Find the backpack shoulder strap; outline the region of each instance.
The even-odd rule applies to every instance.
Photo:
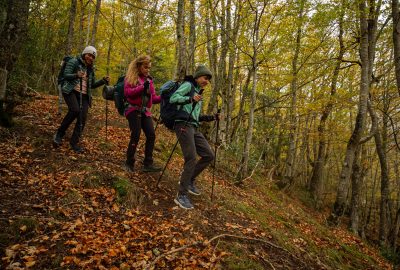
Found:
[[[188,96],[193,97],[195,93],[195,87],[193,83],[188,81],[189,82],[191,86],[191,90],[190,91],[187,95]]]

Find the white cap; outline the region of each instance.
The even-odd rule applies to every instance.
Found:
[[[97,55],[97,50],[92,46],[88,46],[83,50],[82,55],[83,56],[85,54],[90,54],[94,56],[96,59]]]

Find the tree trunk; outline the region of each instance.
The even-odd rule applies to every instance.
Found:
[[[230,10],[226,7],[230,7],[230,0],[227,1],[227,5],[225,7],[225,0],[220,1],[221,5],[220,26],[220,37],[221,43],[220,45],[221,49],[221,53],[219,57],[217,69],[214,75],[214,86],[211,94],[206,112],[206,114],[212,114],[215,110],[218,105],[218,101],[217,99],[220,92],[225,94],[227,85],[226,80],[227,80],[226,67],[226,58],[229,48],[229,37],[231,25],[230,26],[231,21],[226,18],[230,17]]]
[[[184,32],[185,26],[185,1],[183,0],[179,0],[178,2],[177,23],[176,27],[177,35],[178,48],[177,49],[177,63],[175,75],[176,79],[178,79],[182,80],[186,74],[187,64],[185,54],[186,56],[186,47],[185,30]]]
[[[216,23],[215,16],[212,16],[212,20],[213,24],[211,24],[211,17],[210,13],[213,8],[211,2],[207,1],[206,7],[205,28],[207,39],[207,47],[208,57],[210,64],[210,68],[211,72],[215,75],[216,74],[217,53],[216,52],[217,48],[216,41],[213,37],[213,33],[212,29],[216,29]],[[215,76],[212,78],[212,82],[214,82]]]
[[[250,150],[252,142],[254,121],[254,112],[256,105],[257,85],[258,79],[257,75],[258,67],[258,57],[259,35],[261,20],[266,7],[265,3],[261,8],[257,5],[252,9],[255,15],[253,32],[252,33],[252,47],[253,51],[252,60],[252,68],[253,81],[251,99],[249,113],[248,125],[245,140],[244,148],[242,158],[243,164],[241,174],[241,179],[247,177],[248,173],[248,165],[250,157]],[[240,184],[242,180],[238,180],[238,184]]]
[[[236,135],[236,133],[240,125],[244,114],[244,110],[247,97],[247,93],[249,88],[250,82],[252,75],[253,70],[250,69],[248,72],[247,77],[245,83],[243,87],[241,87],[241,92],[242,94],[239,107],[239,111],[233,126],[232,130],[231,137],[230,141],[233,141]]]
[[[375,140],[376,150],[379,158],[381,170],[381,190],[380,213],[379,236],[380,246],[384,248],[387,244],[387,239],[388,233],[387,229],[389,222],[388,223],[389,211],[389,206],[390,184],[387,163],[386,152],[386,148],[384,142],[383,144],[380,128],[378,127],[376,132],[374,136]],[[373,110],[372,106],[370,106],[371,116],[378,126],[378,118],[376,114]]]
[[[394,49],[393,51],[394,53],[395,74],[398,93],[399,93],[400,96],[400,20],[399,5],[399,1],[397,0],[392,0],[392,14],[393,30],[392,34]]]
[[[236,49],[233,49],[230,54],[229,59],[228,81],[229,87],[229,95],[227,100],[225,104],[226,107],[225,112],[225,140],[223,137],[222,140],[229,144],[231,142],[231,138],[229,135],[231,132],[232,114],[235,109],[235,102],[238,82],[239,74],[239,69],[237,69],[235,73],[234,70],[234,63],[239,60],[238,54]]]
[[[335,96],[336,95],[338,78],[341,64],[345,51],[343,40],[343,25],[344,9],[344,5],[342,2],[339,20],[339,33],[338,37],[339,43],[339,51],[335,67],[333,74],[332,79],[330,90],[330,95],[329,100],[322,113],[318,127],[318,138],[319,142],[317,154],[317,157],[314,162],[313,166],[313,170],[310,182],[310,190],[313,198],[316,203],[317,209],[321,204],[321,200],[324,188],[324,184],[322,180],[325,163],[326,149],[326,136],[325,134],[326,122],[332,110]]]
[[[8,0],[6,3],[6,18],[0,33],[0,126],[11,126],[12,122],[11,115],[3,109],[3,105],[7,100],[7,91],[6,93],[8,79],[14,67],[14,65],[18,58],[20,50],[26,35],[30,1],[28,0]]]
[[[294,173],[294,166],[296,151],[295,145],[296,139],[296,125],[297,121],[296,110],[297,102],[298,80],[298,60],[300,52],[302,34],[302,30],[304,13],[304,1],[300,0],[298,2],[299,6],[298,25],[296,35],[296,39],[295,50],[294,55],[292,61],[292,78],[290,90],[291,90],[291,100],[289,114],[289,144],[287,152],[287,156],[285,164],[284,183],[285,186],[292,184]]]
[[[222,142],[229,138],[228,134],[230,134],[232,113],[234,111],[237,85],[238,74],[239,70],[238,69],[235,76],[234,63],[239,60],[238,55],[238,49],[234,44],[237,42],[240,25],[241,2],[239,2],[239,6],[236,7],[235,14],[232,31],[232,36],[228,39],[230,39],[233,46],[229,46],[229,53],[228,68],[226,94],[224,98],[225,104],[224,102],[225,108],[224,112],[225,118],[225,129],[223,129],[225,132],[226,138],[221,138]],[[229,1],[227,8],[227,24],[231,25],[230,11],[231,7],[231,2]]]
[[[359,146],[355,153],[355,158],[352,170],[351,180],[352,186],[351,192],[351,196],[350,223],[350,229],[355,235],[359,235],[360,217],[360,199],[361,193],[360,195],[361,190],[362,172],[361,166],[362,154],[359,152],[363,152],[362,151]]]
[[[110,73],[110,69],[111,55],[113,44],[114,35],[115,17],[115,9],[114,4],[113,2],[112,9],[112,27],[109,39],[109,44],[107,52],[107,57],[106,74],[109,75]]]
[[[93,25],[91,38],[90,45],[97,47],[96,46],[96,39],[97,29],[99,17],[101,6],[101,0],[97,0],[96,3],[96,9],[95,11]]]
[[[190,11],[189,15],[190,15],[189,21],[190,27],[189,25],[190,32],[189,30],[188,53],[188,66],[187,70],[188,74],[193,74],[195,70],[195,54],[196,34],[196,28],[195,11],[196,7],[195,2],[195,0],[190,0]]]
[[[81,10],[80,14],[79,29],[79,43],[78,50],[81,51],[83,50],[85,46],[84,41],[84,24],[85,16],[84,18],[86,4],[83,3],[83,0],[80,0],[80,6]]]
[[[369,59],[368,48],[369,44],[368,39],[368,25],[365,11],[366,7],[365,0],[361,0],[359,4],[360,20],[360,31],[361,35],[360,40],[360,46],[359,53],[360,51],[361,71],[360,92],[358,106],[358,111],[354,127],[353,132],[348,142],[346,152],[339,179],[334,207],[328,221],[331,225],[337,225],[341,216],[344,214],[346,203],[350,174],[351,174],[356,150],[359,145],[360,140],[365,127],[365,121],[367,109],[367,104],[369,92]]]
[[[74,27],[76,15],[77,7],[77,0],[71,0],[71,4],[69,16],[69,25],[68,29],[66,46],[65,53],[67,55],[71,55],[73,46],[74,46],[73,42],[74,38]]]

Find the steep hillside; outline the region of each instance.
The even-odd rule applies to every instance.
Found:
[[[109,119],[106,140],[105,117],[105,101],[97,97],[89,113],[88,124],[84,134],[83,144],[87,150],[84,154],[76,154],[69,149],[68,140],[58,149],[53,149],[51,145],[52,137],[63,115],[57,115],[57,97],[43,95],[17,107],[16,126],[10,129],[0,128],[0,206],[0,244],[2,269],[252,269],[391,269],[390,264],[380,257],[378,251],[342,229],[325,227],[323,217],[277,190],[271,180],[254,177],[246,181],[243,187],[237,188],[218,168],[215,172],[216,185],[214,200],[209,200],[214,169],[210,168],[199,178],[199,185],[203,192],[202,196],[193,198],[195,209],[190,211],[182,210],[174,204],[173,199],[176,194],[179,173],[183,163],[179,150],[173,157],[159,188],[155,187],[159,174],[142,173],[139,165],[133,174],[129,174],[122,169],[129,132],[126,119],[116,114],[113,104],[109,104]],[[160,125],[157,129],[155,157],[159,165],[164,164],[175,141],[175,136]],[[139,160],[143,153],[143,139],[139,148]]]

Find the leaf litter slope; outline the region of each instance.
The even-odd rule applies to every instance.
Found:
[[[16,127],[9,129],[0,128],[0,169],[1,183],[0,202],[2,206],[0,220],[0,245],[3,268],[14,269],[239,269],[334,269],[337,265],[321,250],[310,251],[310,246],[341,250],[349,246],[357,246],[367,255],[353,263],[354,258],[343,256],[339,261],[351,269],[356,265],[365,269],[390,269],[390,265],[380,258],[375,250],[367,246],[344,230],[328,231],[329,235],[319,235],[314,223],[302,220],[303,210],[293,201],[286,197],[280,202],[265,195],[257,185],[249,185],[238,189],[225,179],[223,172],[217,171],[217,191],[213,203],[209,199],[212,177],[212,169],[204,172],[199,184],[204,191],[202,196],[193,198],[195,210],[187,211],[177,208],[173,202],[183,161],[179,155],[174,155],[159,188],[154,188],[159,174],[141,174],[138,161],[135,173],[129,174],[122,169],[129,132],[126,119],[117,114],[112,103],[108,105],[108,125],[106,138],[104,99],[96,98],[90,113],[83,139],[85,154],[76,154],[71,151],[68,144],[69,132],[60,148],[52,149],[51,139],[63,116],[57,115],[57,102],[54,96],[41,95],[16,108]],[[165,162],[175,141],[175,136],[160,125],[157,132],[155,159],[161,165]],[[138,149],[138,160],[143,156],[144,141],[142,136]]]

